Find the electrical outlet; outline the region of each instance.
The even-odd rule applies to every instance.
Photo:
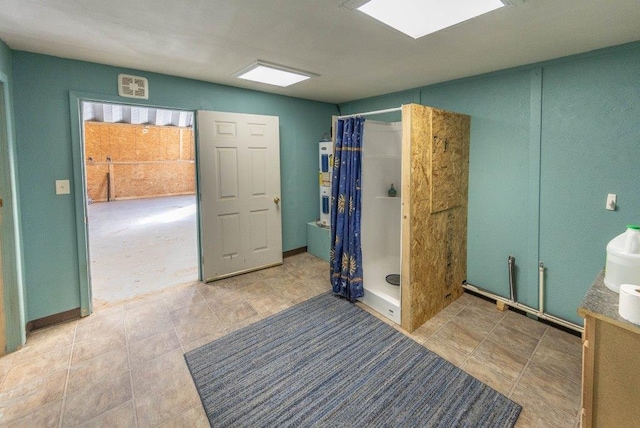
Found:
[[[616,194],[608,194],[606,204],[606,209],[612,211],[614,211],[616,208],[617,198]]]
[[[55,184],[56,192],[57,195],[70,194],[70,185],[69,180],[56,180]]]

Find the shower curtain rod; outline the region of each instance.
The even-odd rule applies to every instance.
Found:
[[[387,109],[374,111],[359,113],[352,114],[340,116],[337,117],[337,119],[342,119],[357,116],[362,116],[379,114],[392,112],[399,111],[403,108],[401,107],[395,107],[397,108],[393,108]]]

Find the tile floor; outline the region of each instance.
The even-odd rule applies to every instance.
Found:
[[[327,263],[307,253],[285,259],[281,266],[232,278],[212,284],[195,283],[177,287],[149,296],[102,308],[89,317],[40,330],[30,334],[26,345],[20,351],[0,358],[0,425],[16,427],[94,426],[133,427],[168,426],[207,427],[208,423],[184,360],[183,353],[327,290]],[[510,311],[498,312],[494,304],[465,293],[463,296],[409,336],[522,405],[522,411],[517,427],[576,427],[580,390],[580,338]]]

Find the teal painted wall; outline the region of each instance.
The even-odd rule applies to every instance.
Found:
[[[640,224],[640,76],[640,43],[585,58],[579,58],[545,67],[543,77],[543,90],[541,170],[540,255],[546,266],[547,283],[555,285],[548,288],[547,309],[565,318],[575,318],[576,298],[586,293],[594,277],[604,267],[607,241],[624,232],[626,224]],[[618,209],[612,212],[604,209],[607,193],[617,193]]]
[[[96,98],[117,96],[117,75],[122,72],[148,77],[150,96],[146,104],[194,110],[199,109],[280,116],[283,247],[285,251],[306,246],[306,223],[316,219],[318,211],[317,188],[317,142],[329,131],[331,116],[338,113],[335,105],[287,97],[145,72],[16,51],[13,56],[15,122],[18,145],[17,150],[23,233],[27,320],[33,320],[79,307],[80,303],[76,225],[73,194],[56,196],[54,190],[55,179],[73,179],[73,164],[70,123],[69,91],[95,94]],[[131,99],[121,98],[123,103],[131,103]]]
[[[11,76],[12,62],[12,51],[4,42],[0,40],[0,72],[1,72],[8,76]]]
[[[640,193],[637,189],[640,165],[640,42],[629,44],[547,62],[340,105],[343,112],[354,107],[360,112],[387,108],[418,98],[422,104],[470,114],[472,118],[470,166],[468,281],[508,298],[507,256],[512,253],[517,259],[518,300],[536,308],[538,287],[536,273],[538,258],[546,264],[546,312],[581,325],[576,310],[596,275],[604,267],[606,242],[623,231],[626,223],[640,223]],[[618,194],[619,208],[614,212],[605,211],[606,193]]]
[[[537,308],[537,288],[528,285],[531,270],[536,270],[537,260],[531,265],[528,245],[532,239],[537,243],[537,236],[529,236],[527,221],[529,210],[527,189],[529,184],[530,104],[531,95],[530,84],[531,77],[528,69],[481,77],[423,89],[421,93],[421,104],[466,114],[472,116],[470,153],[468,227],[468,253],[467,280],[471,283],[499,295],[509,296],[507,258],[512,254],[516,259],[515,281],[519,291],[517,297],[520,302]]]
[[[2,95],[1,99],[3,115],[6,119],[6,127],[0,136],[0,194],[3,199],[2,216],[2,251],[6,345],[5,352],[12,352],[25,342],[25,329],[22,272],[22,258],[16,161],[16,154],[13,112],[13,89],[12,66],[13,53],[4,42],[0,41],[0,82],[2,86]]]

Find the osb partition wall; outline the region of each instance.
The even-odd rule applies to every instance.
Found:
[[[470,139],[470,117],[419,105],[403,105],[402,200],[402,277],[402,328],[413,331],[459,297],[463,291],[461,283],[466,277],[466,251],[469,147]]]
[[[163,126],[120,124],[93,122],[85,122],[85,155],[88,197],[94,202],[116,200],[190,194],[195,194],[195,151],[193,134],[191,128]]]

